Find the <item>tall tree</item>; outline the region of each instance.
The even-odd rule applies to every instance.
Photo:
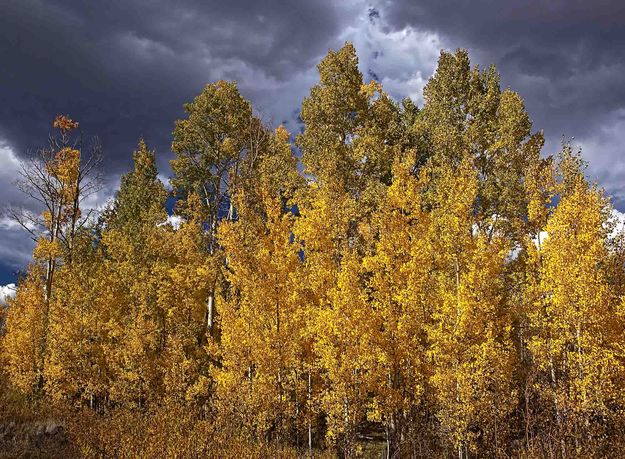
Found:
[[[482,72],[478,67],[471,68],[468,52],[459,49],[455,54],[441,52],[436,72],[424,89],[425,104],[417,117],[413,127],[414,135],[421,140],[420,145],[428,151],[425,157],[431,157],[435,163],[449,161],[459,164],[468,154],[478,174],[478,198],[474,204],[475,210],[478,217],[476,223],[491,236],[497,231],[503,231],[516,242],[524,238],[527,204],[523,186],[526,172],[538,160],[543,143],[542,133],[531,133],[531,123],[519,95],[509,89],[500,91],[499,76],[494,66]]]
[[[154,274],[158,283],[157,305],[166,318],[161,367],[163,374],[163,402],[187,409],[195,413],[197,409],[204,416],[210,412],[208,403],[213,387],[211,373],[218,362],[219,350],[214,340],[206,340],[206,299],[218,283],[217,276],[223,262],[220,252],[209,256],[206,250],[206,232],[205,207],[200,196],[192,192],[188,195],[186,200],[178,202],[176,211],[183,221],[177,231],[168,226],[167,246],[160,247],[165,251],[163,261],[155,266]]]
[[[330,415],[329,436],[347,451],[352,447],[358,427],[366,418],[369,402],[361,397],[368,393],[373,362],[365,356],[371,352],[373,328],[381,325],[379,312],[373,310],[367,298],[366,271],[361,268],[362,257],[373,250],[376,237],[373,215],[384,201],[387,187],[391,184],[393,160],[405,153],[415,142],[406,130],[418,110],[407,101],[402,108],[392,101],[377,82],[364,83],[353,44],[347,43],[341,50],[329,52],[319,65],[319,81],[302,104],[301,116],[305,124],[305,131],[297,137],[306,173],[310,176],[309,186],[302,190],[298,198],[299,217],[294,229],[295,236],[303,243],[305,264],[303,275],[311,304],[311,320],[309,328],[318,360],[315,367],[322,385],[319,389],[323,407]],[[416,152],[410,152],[415,166]]]
[[[560,201],[550,217],[545,228],[547,236],[539,250],[540,257],[538,291],[530,323],[535,333],[528,345],[538,374],[535,385],[542,412],[549,424],[556,427],[557,437],[561,443],[561,454],[600,454],[592,440],[605,433],[605,422],[613,425],[619,415],[610,408],[621,404],[623,373],[620,321],[618,314],[618,300],[609,288],[608,224],[610,208],[601,191],[586,181],[580,158],[572,153],[570,147],[565,147],[559,166],[559,181],[557,189]]]
[[[167,193],[157,174],[154,152],[149,150],[142,139],[133,155],[134,170],[122,177],[120,189],[105,221],[101,241],[106,258],[105,262],[106,276],[120,298],[119,308],[110,324],[112,336],[106,347],[107,356],[116,378],[110,390],[112,400],[124,401],[141,406],[162,395],[159,364],[166,338],[166,313],[158,304],[159,277],[158,271],[166,256],[165,248],[170,242],[168,228],[164,227],[167,217],[165,206]]]
[[[478,191],[477,175],[468,157],[457,166],[450,164],[443,168],[435,201],[438,205],[431,215],[430,239],[433,245],[433,269],[432,322],[428,329],[430,347],[428,351],[433,365],[431,382],[436,394],[436,413],[446,440],[457,449],[459,457],[465,457],[471,452],[492,450],[493,454],[499,454],[497,448],[504,444],[506,420],[514,407],[515,397],[512,379],[514,356],[502,274],[505,260],[511,249],[509,241],[499,236],[492,237],[475,225],[473,210]]]
[[[300,247],[292,241],[293,214],[289,210],[293,205],[294,192],[301,179],[296,168],[296,160],[291,151],[288,132],[283,128],[279,128],[264,149],[259,152],[250,186],[239,188],[233,197],[237,212],[237,220],[223,223],[219,230],[219,239],[227,258],[227,279],[230,285],[223,302],[221,318],[222,331],[221,350],[223,356],[222,367],[217,373],[217,405],[224,424],[241,425],[239,435],[285,441],[298,435],[297,415],[305,409],[305,391],[303,384],[302,345],[298,337],[302,332],[303,306],[296,301],[297,277],[301,263],[298,255]]]
[[[363,259],[363,267],[367,275],[367,286],[369,307],[371,342],[369,348],[363,352],[374,356],[375,364],[372,368],[372,384],[374,396],[368,418],[382,422],[386,431],[388,455],[405,453],[418,443],[420,448],[427,447],[428,426],[431,422],[432,393],[428,377],[431,371],[426,352],[428,348],[427,327],[431,322],[431,299],[432,246],[428,236],[431,217],[423,208],[423,195],[427,187],[427,175],[422,172],[414,176],[414,158],[408,156],[393,166],[393,182],[385,199],[375,215],[373,225],[378,236],[373,253]]]
[[[177,157],[170,162],[175,175],[172,181],[175,192],[180,194],[183,199],[192,192],[200,197],[204,209],[206,249],[210,257],[219,250],[216,238],[219,221],[225,217],[232,220],[235,211],[232,198],[248,169],[252,168],[258,152],[267,139],[267,132],[258,118],[253,115],[251,104],[241,96],[235,83],[220,81],[214,84],[207,85],[194,101],[185,105],[187,118],[176,122],[173,136],[172,149]],[[206,323],[207,335],[214,334],[215,310],[215,285],[209,292],[207,300]]]

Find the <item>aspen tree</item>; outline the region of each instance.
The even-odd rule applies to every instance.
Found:
[[[591,438],[601,433],[602,425],[593,420],[610,418],[616,414],[609,408],[619,402],[623,369],[620,357],[619,334],[613,326],[616,308],[616,299],[609,289],[608,272],[607,222],[609,207],[602,192],[585,180],[582,161],[565,146],[558,169],[560,180],[557,186],[560,201],[550,217],[545,228],[547,236],[539,252],[541,259],[538,303],[531,317],[531,324],[535,332],[529,346],[536,368],[542,376],[537,381],[535,386],[543,408],[557,428],[563,455],[572,447],[575,454],[592,450]]]
[[[486,447],[495,451],[505,438],[505,420],[514,407],[515,396],[512,385],[513,352],[508,314],[506,310],[502,273],[505,259],[511,247],[504,238],[495,237],[488,243],[488,235],[473,225],[473,206],[478,192],[477,175],[467,158],[456,167],[444,165],[439,172],[436,200],[437,208],[432,211],[430,233],[434,257],[433,281],[434,285],[432,323],[428,328],[430,345],[429,354],[433,364],[431,381],[436,393],[436,414],[441,424],[443,437],[457,449],[459,456],[464,457],[470,452],[474,453]]]
[[[324,357],[312,366],[318,370],[312,379],[323,378],[328,387],[318,387],[319,395],[331,393],[340,363],[329,361],[330,356],[338,357],[342,349],[340,342],[343,338],[334,334],[331,327],[327,326],[325,314],[329,308],[340,308],[345,299],[340,298],[338,283],[342,259],[358,254],[355,263],[359,264],[365,245],[359,228],[370,215],[383,193],[384,181],[389,182],[394,149],[386,143],[383,134],[387,132],[392,120],[398,119],[396,108],[384,94],[376,83],[365,85],[357,64],[357,58],[353,46],[348,42],[340,51],[329,53],[318,66],[320,80],[302,104],[301,116],[306,125],[304,132],[297,137],[297,144],[302,151],[305,173],[313,176],[310,185],[301,191],[297,199],[300,215],[294,227],[295,238],[303,243],[305,264],[303,273],[308,293],[303,295],[311,301],[309,330],[311,339],[322,344],[315,349],[324,352]],[[341,434],[354,432],[356,417],[342,416]],[[329,435],[340,444],[341,440],[330,429]],[[381,116],[377,119],[371,115],[376,108]],[[363,283],[359,280],[349,278],[349,283]],[[360,301],[355,307],[370,307]],[[348,332],[344,328],[333,330],[343,333]],[[360,289],[356,284],[349,289]]]
[[[266,142],[267,132],[258,118],[253,115],[251,104],[241,96],[235,83],[221,81],[206,86],[192,103],[184,104],[188,117],[177,121],[174,130],[172,148],[177,157],[170,162],[175,175],[172,182],[175,191],[184,199],[191,193],[198,195],[204,208],[206,250],[211,258],[220,251],[216,240],[218,225],[223,218],[231,219],[235,216],[232,197],[242,182],[243,162],[252,165],[262,145]],[[220,274],[210,275],[215,281],[214,286],[208,291],[206,310],[206,335],[215,337],[214,324],[216,320],[215,293]]]
[[[442,52],[435,73],[424,89],[425,104],[417,116],[413,127],[414,135],[421,139],[420,146],[428,151],[426,156],[432,157],[435,162],[460,162],[468,154],[478,174],[478,199],[475,204],[476,224],[491,237],[497,231],[503,231],[517,243],[524,238],[525,232],[526,199],[523,186],[527,169],[538,160],[543,143],[542,132],[531,134],[531,124],[520,95],[508,89],[501,92],[499,84],[499,76],[494,66],[482,71],[477,67],[471,68],[468,54],[464,49],[453,53]]]
[[[428,300],[432,253],[427,236],[430,220],[428,213],[422,208],[422,197],[427,185],[427,178],[424,173],[414,177],[412,159],[408,157],[402,161],[397,161],[393,169],[393,182],[388,191],[388,195],[373,219],[379,236],[372,254],[363,260],[363,267],[369,274],[368,288],[371,305],[369,309],[370,337],[369,349],[363,350],[366,354],[371,354],[375,360],[370,378],[374,394],[368,414],[370,419],[384,422],[387,439],[387,449],[390,455],[395,454],[402,443],[424,437],[430,392],[428,387],[427,342],[426,328],[431,318],[431,306]]]
[[[110,338],[107,344],[107,356],[116,378],[110,389],[111,400],[141,407],[152,399],[161,396],[159,362],[166,340],[166,314],[158,304],[158,269],[165,257],[164,246],[169,243],[168,232],[164,226],[167,216],[165,205],[167,194],[163,184],[158,180],[154,152],[149,150],[142,139],[133,155],[134,170],[122,177],[121,185],[107,217],[100,242],[106,253],[105,268],[112,287],[121,301],[110,305],[111,310],[117,308],[110,323]]]
[[[184,221],[178,230],[167,228],[169,235],[166,249],[167,255],[162,262],[155,265],[155,274],[158,280],[158,290],[157,303],[165,318],[165,331],[161,362],[163,382],[163,403],[185,406],[190,409],[198,409],[205,414],[209,412],[208,401],[212,392],[212,379],[210,375],[219,353],[214,343],[206,340],[206,299],[209,293],[218,284],[216,277],[221,261],[218,255],[209,256],[206,251],[206,235],[205,231],[206,213],[202,199],[196,194],[191,192],[184,201],[179,201],[176,206],[176,212]]]
[[[527,228],[527,233],[524,239],[518,256],[520,285],[514,298],[518,305],[516,309],[517,323],[517,329],[520,369],[518,376],[520,380],[518,385],[523,394],[524,437],[527,447],[531,449],[534,432],[538,425],[537,415],[540,415],[541,407],[535,403],[535,393],[534,386],[538,373],[528,346],[534,332],[531,325],[531,317],[534,312],[535,308],[540,308],[542,303],[540,285],[542,261],[542,248],[547,236],[544,230],[550,215],[553,210],[552,202],[556,192],[555,187],[556,172],[553,157],[549,157],[541,161],[534,163],[527,172],[527,179],[525,183],[525,193],[527,197],[527,213],[528,217]]]
[[[41,340],[43,323],[42,316],[45,309],[44,298],[42,294],[45,287],[42,266],[34,265],[29,270],[28,276],[22,280],[17,291],[14,299],[10,300],[3,329],[2,346],[4,369],[12,385],[27,394],[36,393],[41,376],[42,366]]]
[[[222,330],[221,342],[222,368],[217,373],[217,404],[222,421],[231,425],[240,425],[242,433],[254,438],[263,438],[278,442],[297,434],[296,416],[305,410],[302,355],[306,351],[297,337],[301,334],[303,314],[302,305],[296,301],[296,292],[301,262],[299,258],[300,247],[292,241],[293,214],[287,210],[293,205],[294,191],[301,179],[297,172],[296,163],[288,142],[289,133],[281,126],[272,137],[266,149],[259,152],[249,186],[240,188],[233,198],[237,214],[236,221],[222,223],[219,232],[219,239],[227,259],[227,277],[229,288],[223,302],[221,322]]]

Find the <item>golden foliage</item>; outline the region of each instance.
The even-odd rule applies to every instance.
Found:
[[[497,70],[471,67],[466,51],[441,54],[438,69],[424,89],[424,106],[394,102],[377,81],[364,82],[353,45],[348,44],[319,63],[319,81],[303,102],[301,116],[306,126],[295,142],[301,153],[305,176],[300,175],[289,132],[282,126],[273,131],[259,120],[234,83],[221,81],[207,86],[186,109],[187,117],[176,123],[172,145],[177,227],[167,224],[167,191],[158,178],[155,156],[142,139],[133,155],[134,169],[122,178],[120,190],[99,221],[75,229],[80,213],[80,151],[66,146],[55,150],[42,169],[55,183],[54,205],[41,215],[45,229],[33,252],[33,262],[8,307],[2,331],[0,362],[13,391],[22,392],[26,406],[36,400],[61,407],[68,441],[84,457],[296,457],[315,452],[315,456],[366,457],[386,452],[389,457],[610,457],[622,455],[625,402],[625,236],[614,233],[609,199],[585,178],[583,160],[566,144],[559,158],[539,156],[544,138],[533,130],[520,95],[500,88]],[[79,124],[61,115],[53,123],[65,135]]]

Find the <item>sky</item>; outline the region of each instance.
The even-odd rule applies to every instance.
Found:
[[[45,143],[55,114],[63,113],[79,121],[84,135],[97,135],[103,147],[104,189],[91,199],[90,205],[99,206],[112,196],[122,174],[131,168],[133,149],[141,136],[156,150],[159,169],[165,181],[169,175],[170,146],[174,120],[184,115],[183,104],[192,100],[206,84],[221,79],[236,80],[243,95],[252,101],[257,112],[270,124],[285,124],[293,134],[302,128],[298,121],[300,102],[317,79],[316,65],[329,49],[339,49],[346,41],[354,42],[364,77],[377,79],[392,96],[398,99],[408,96],[421,105],[423,87],[434,71],[440,50],[468,49],[473,63],[484,67],[494,63],[501,74],[502,85],[521,93],[536,130],[543,130],[547,139],[544,154],[556,153],[562,140],[573,140],[589,163],[588,175],[606,189],[618,209],[625,210],[625,159],[621,153],[625,140],[625,2],[614,0],[516,0],[399,0],[395,1],[325,0],[237,0],[219,1],[111,0],[104,2],[68,0],[1,0],[0,7],[0,205],[33,206],[13,186],[20,160]],[[0,285],[15,282],[15,273],[27,265],[33,245],[25,233],[5,217],[0,217]]]

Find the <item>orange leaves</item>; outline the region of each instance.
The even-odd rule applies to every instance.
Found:
[[[79,123],[71,119],[65,115],[57,115],[53,122],[53,127],[59,129],[64,134],[65,134],[79,127]]]

